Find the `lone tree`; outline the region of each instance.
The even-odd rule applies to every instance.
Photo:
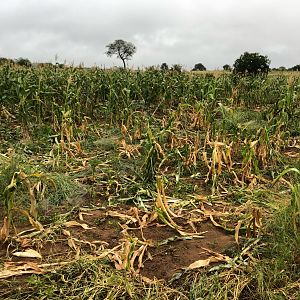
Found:
[[[228,64],[226,64],[223,66],[223,70],[226,71],[231,71],[232,69],[230,65]]]
[[[180,73],[182,72],[182,67],[183,69],[182,65],[178,64],[173,64],[171,68],[171,71],[174,71]]]
[[[164,71],[170,70],[169,69],[168,64],[164,62],[164,63],[161,64],[160,69]]]
[[[123,40],[119,39],[120,40],[115,40],[114,42],[109,44],[106,46],[108,49],[105,53],[110,57],[114,55],[115,55],[122,60],[124,68],[125,70],[126,68],[126,61],[128,61],[133,55],[136,51],[136,49],[135,45],[130,42],[127,42]]]
[[[279,71],[286,71],[287,70],[285,66],[280,66],[280,67],[276,69]]]
[[[233,66],[234,68],[234,72],[240,74],[247,75],[251,75],[266,74],[269,72],[270,68],[269,66],[271,61],[269,60],[267,56],[260,55],[259,53],[252,53],[246,52],[239,57],[235,62]]]
[[[32,65],[31,61],[29,59],[20,57],[21,58],[16,59],[15,62],[17,65],[27,67],[31,67]]]
[[[206,67],[201,63],[197,63],[196,65],[195,63],[194,69],[193,67],[192,71],[206,71]]]

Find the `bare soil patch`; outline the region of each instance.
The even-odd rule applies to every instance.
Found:
[[[158,246],[151,250],[150,251],[152,259],[145,260],[144,267],[141,271],[141,274],[147,277],[152,278],[164,279],[168,280],[177,272],[187,267],[194,262],[198,260],[207,259],[211,254],[204,249],[208,249],[218,253],[226,253],[226,250],[234,246],[234,237],[225,233],[224,231],[216,228],[209,223],[204,223],[202,229],[206,231],[203,238],[196,238],[184,240],[176,240],[165,245]],[[158,227],[145,230],[145,236],[150,237],[157,242],[165,240],[174,236],[174,231],[170,230],[170,228]]]
[[[82,255],[88,255],[95,258],[108,257],[117,268],[126,270],[125,263],[126,259],[130,260],[134,255],[141,256],[141,262],[138,267],[137,259],[128,269],[151,279],[155,278],[168,280],[177,272],[186,268],[195,261],[204,260],[210,257],[212,252],[223,254],[230,248],[235,247],[234,235],[229,235],[225,230],[215,227],[208,219],[196,223],[193,229],[184,217],[173,219],[187,235],[181,234],[177,229],[165,224],[157,217],[147,224],[141,225],[141,220],[150,217],[150,213],[146,213],[129,206],[122,206],[117,208],[86,209],[80,212],[78,216],[63,224],[45,229],[48,234],[38,233],[31,237],[15,236],[11,241],[0,245],[0,265],[5,267],[8,263],[21,265],[30,262],[41,268],[45,264],[55,264],[72,262]],[[41,258],[19,257],[14,256],[15,251],[24,252],[29,249],[33,249],[40,253]],[[128,244],[132,249],[132,253],[126,251]],[[138,248],[145,246],[144,253]],[[195,230],[199,233],[197,237]],[[102,254],[107,252],[107,255]]]

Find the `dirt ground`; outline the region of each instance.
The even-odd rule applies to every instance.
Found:
[[[227,254],[236,248],[234,236],[217,227],[207,218],[200,219],[192,225],[188,223],[188,219],[183,217],[173,218],[174,222],[183,230],[180,232],[169,224],[165,224],[152,212],[145,212],[129,206],[121,206],[113,208],[105,207],[80,210],[71,216],[69,221],[54,225],[45,226],[44,231],[40,232],[35,230],[23,231],[31,227],[27,225],[16,228],[16,236],[0,246],[0,265],[9,270],[13,266],[16,270],[17,266],[26,273],[26,267],[22,269],[26,264],[35,271],[41,269],[42,266],[68,263],[77,259],[81,256],[87,255],[91,257],[109,258],[117,269],[129,269],[147,278],[169,280],[176,273],[186,268],[193,263],[199,260],[205,260],[212,256],[212,253]],[[25,252],[29,249],[35,249],[42,257],[19,257],[14,255],[15,252]],[[125,260],[132,261],[130,266],[125,267]],[[131,253],[127,250],[130,244]],[[148,218],[148,222],[144,221]]]

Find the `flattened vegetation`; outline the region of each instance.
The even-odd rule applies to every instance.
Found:
[[[227,249],[235,247],[234,236],[229,234],[224,230],[213,225],[210,220],[205,219],[192,225],[186,220],[187,211],[184,216],[174,218],[174,222],[180,222],[181,234],[177,230],[162,222],[155,211],[149,212],[143,212],[135,207],[125,206],[120,209],[116,208],[104,207],[90,209],[84,208],[78,210],[77,216],[73,215],[74,219],[66,221],[60,224],[45,226],[44,231],[29,230],[20,232],[0,247],[1,261],[4,267],[0,273],[1,278],[32,273],[41,274],[72,262],[82,256],[87,256],[93,259],[106,258],[118,269],[123,269],[153,279],[153,278],[168,280],[177,272],[187,268],[196,261],[208,259],[214,253],[225,254]]]

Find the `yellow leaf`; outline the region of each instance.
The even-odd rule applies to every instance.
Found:
[[[13,255],[18,257],[33,258],[37,258],[42,259],[42,257],[40,253],[32,249],[28,249],[22,252],[14,252]]]
[[[109,211],[105,214],[108,216],[121,218],[119,219],[127,219],[133,223],[137,223],[138,221],[137,219],[129,215],[124,214],[116,212],[117,211]]]
[[[239,232],[242,222],[243,221],[239,220],[238,223],[235,228],[235,240],[238,245],[239,243]]]
[[[27,217],[32,226],[36,229],[40,231],[43,231],[44,229],[43,225],[39,222],[36,220],[34,220],[26,210],[17,210],[21,213]]]
[[[7,237],[8,239],[9,233],[9,224],[7,215],[4,219],[2,229],[1,227],[0,234],[0,241],[6,241]]]
[[[92,216],[94,215],[90,213],[80,212],[79,213],[79,220],[82,221],[83,221],[83,215],[87,215]]]
[[[43,225],[39,222],[38,221],[33,219],[33,218],[29,216],[29,218],[28,216],[29,221],[34,228],[40,231],[43,231],[44,229]]]
[[[76,246],[74,241],[71,237],[69,240],[68,238],[68,243],[69,247],[75,250],[77,250],[77,246]]]
[[[32,241],[33,242],[31,239],[25,238],[20,238],[19,240],[20,242],[20,246],[23,248],[27,248],[32,245]]]
[[[64,225],[69,228],[70,227],[81,227],[86,230],[88,229],[92,229],[92,228],[88,226],[88,225],[84,223],[80,223],[76,221],[67,221],[69,222],[65,222]]]
[[[78,260],[79,260],[80,256],[80,251],[81,251],[79,246],[76,250],[76,252],[75,259]]]
[[[71,235],[70,231],[64,229],[63,231],[62,229],[62,233],[66,236],[70,237]]]
[[[32,262],[27,262],[26,265],[30,268],[36,271],[36,272],[43,273],[43,271],[36,263]]]
[[[218,227],[223,228],[222,225],[221,225],[215,221],[212,215],[211,214],[209,215],[211,222],[212,222],[214,226]]]
[[[200,260],[196,261],[188,266],[187,268],[188,270],[204,267],[209,265],[210,263],[210,258],[202,260]]]
[[[207,266],[212,263],[217,262],[228,262],[229,258],[228,257],[218,253],[213,252],[216,254],[214,255],[209,257],[209,258],[196,261],[188,266],[187,269],[188,270],[199,268]]]
[[[14,276],[18,276],[26,274],[43,274],[43,270],[36,264],[32,262],[25,262],[27,263],[21,265],[20,267],[19,265],[13,263],[9,265],[5,264],[5,269],[1,271],[0,272],[0,279],[3,279],[8,278]]]

